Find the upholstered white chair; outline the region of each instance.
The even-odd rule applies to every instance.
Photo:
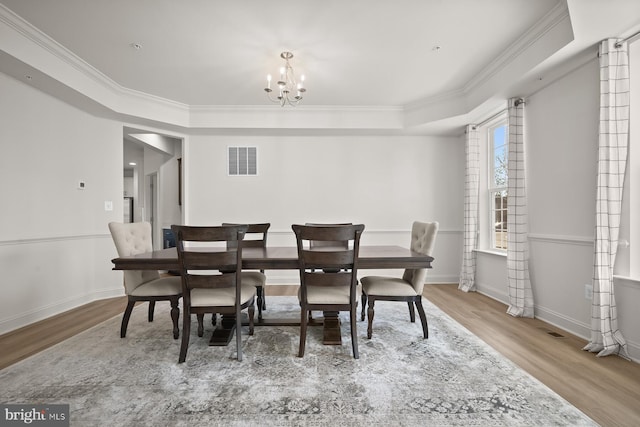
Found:
[[[372,324],[374,317],[374,306],[376,300],[401,301],[408,303],[411,322],[415,322],[414,303],[417,308],[421,320],[424,339],[428,338],[428,328],[426,316],[422,303],[422,295],[427,273],[426,267],[419,269],[406,269],[402,278],[379,276],[366,276],[361,278],[362,292],[361,298],[362,302],[361,320],[365,320],[365,305],[369,303],[367,311],[368,321],[367,338],[372,338]],[[416,222],[412,225],[410,250],[430,256],[432,255],[439,227],[438,222]]]
[[[121,324],[121,338],[125,337],[129,320],[136,301],[149,301],[148,316],[149,322],[153,321],[154,310],[156,301],[169,301],[171,305],[171,316],[173,324],[173,335],[176,340],[179,336],[178,322],[179,314],[178,302],[182,294],[181,278],[173,276],[169,277],[161,277],[157,270],[124,270],[124,286],[128,301]],[[147,222],[125,223],[112,222],[108,225],[119,256],[123,257],[153,251],[151,224]]]

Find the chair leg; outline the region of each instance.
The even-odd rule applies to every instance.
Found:
[[[361,295],[361,302],[362,306],[361,311],[361,321],[364,321],[365,319],[365,315],[367,300],[367,296],[365,292],[363,291]]]
[[[249,334],[250,336],[254,335],[254,323],[255,309],[253,304],[248,307],[249,327]]]
[[[358,345],[357,328],[357,309],[354,305],[350,312],[351,334],[352,346],[353,354],[355,359],[359,359]]]
[[[183,307],[183,328],[181,344],[179,358],[179,363],[185,362],[188,348],[190,335],[191,315],[189,307]]]
[[[308,313],[307,312],[306,307],[301,307],[301,312],[300,335],[300,340],[298,357],[302,357],[304,356],[306,340],[307,321],[307,317]]]
[[[126,333],[131,314],[133,309],[135,305],[135,301],[131,300],[129,300],[122,319],[120,335],[123,339],[126,335]]]
[[[237,308],[236,311],[236,332],[235,330],[236,336],[237,358],[238,362],[243,360],[242,352],[241,329],[242,326],[241,313],[240,309]]]
[[[202,337],[204,333],[204,313],[196,313],[198,325],[197,333],[198,337]]]
[[[262,315],[262,311],[264,307],[264,287],[262,286],[258,286],[256,287],[257,295],[258,315],[259,322],[260,320],[261,322],[263,318]]]
[[[426,339],[428,338],[428,327],[426,315],[423,307],[421,299],[416,299],[415,303],[417,307],[419,315],[421,320],[423,332],[423,338]]]
[[[149,322],[153,322],[154,312],[155,305],[155,301],[151,300],[153,301],[149,301],[148,314],[148,320]]]
[[[414,305],[412,301],[408,301],[407,303],[408,305],[410,317],[410,322],[413,323],[415,322],[415,310]]]
[[[369,303],[367,312],[368,316],[368,320],[367,337],[369,339],[371,339],[372,335],[372,324],[374,316],[374,309],[375,299],[371,298],[369,298]]]
[[[177,298],[173,298],[170,300],[171,308],[171,312],[170,312],[172,320],[173,326],[173,335],[174,339],[178,339],[179,335],[179,330],[178,325],[179,315],[180,311],[178,306],[179,300],[178,296]]]
[[[258,299],[259,310],[259,314],[261,310],[266,310],[266,290],[265,286],[263,286],[261,288],[262,290],[261,294],[258,294],[259,298],[261,295],[262,299],[262,303],[260,305],[260,299]],[[260,270],[260,272],[264,274],[264,270]],[[261,316],[259,319],[262,320]]]

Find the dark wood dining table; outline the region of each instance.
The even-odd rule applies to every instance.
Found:
[[[432,257],[415,252],[399,246],[373,246],[361,245],[359,249],[358,269],[400,269],[431,268]],[[299,268],[297,247],[268,247],[266,248],[242,248],[242,268],[249,270],[295,270]],[[172,271],[179,270],[178,258],[176,248],[165,249],[136,255],[116,258],[112,260],[114,270],[163,270]],[[340,325],[337,313],[328,313],[324,312],[324,319],[314,319],[312,323],[324,325],[324,344],[341,344]],[[221,324],[215,329],[210,345],[226,345],[232,337],[235,325],[234,321],[223,318]],[[265,318],[261,321],[255,322],[256,326],[276,326],[281,325],[288,326],[299,325],[299,321],[295,322],[278,319]]]

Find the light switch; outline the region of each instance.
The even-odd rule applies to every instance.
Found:
[[[104,207],[105,211],[113,211],[113,202],[111,201],[105,201],[104,203]]]

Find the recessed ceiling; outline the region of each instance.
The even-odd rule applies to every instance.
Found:
[[[640,0],[406,0],[382,1],[360,0],[242,0],[135,0],[0,0],[1,4],[24,20],[5,19],[7,27],[18,31],[78,69],[82,62],[111,86],[185,107],[173,124],[189,127],[195,110],[201,123],[219,128],[274,129],[282,117],[246,124],[244,117],[226,122],[217,114],[215,120],[201,120],[202,115],[220,111],[193,107],[271,107],[263,90],[267,74],[275,74],[282,63],[280,52],[293,51],[292,65],[298,73],[305,73],[307,90],[302,108],[356,107],[361,109],[382,107],[391,112],[385,125],[369,129],[418,129],[425,126],[445,130],[482,116],[512,96],[525,96],[553,80],[546,75],[550,68],[593,49],[603,38],[625,36],[640,29]],[[28,67],[23,69],[18,38],[0,43],[0,70],[11,75],[32,75],[31,84],[57,96],[70,85],[59,78],[58,70],[39,67],[37,54],[26,53]],[[84,96],[109,109],[127,104],[106,96],[111,105],[86,92],[79,82],[67,96],[82,104]],[[354,124],[335,129],[357,129],[360,125]],[[134,110],[114,111],[127,115]]]
[[[275,74],[281,65],[280,52],[288,49],[295,54],[291,64],[306,75],[308,90],[305,101],[306,105],[398,106],[461,88],[558,4],[558,0],[435,0],[396,0],[392,1],[346,0],[303,1],[271,0],[226,1],[214,0],[120,0],[98,1],[74,0],[3,0],[5,5],[72,52],[122,86],[189,105],[254,105],[269,104],[263,91],[267,73]]]

